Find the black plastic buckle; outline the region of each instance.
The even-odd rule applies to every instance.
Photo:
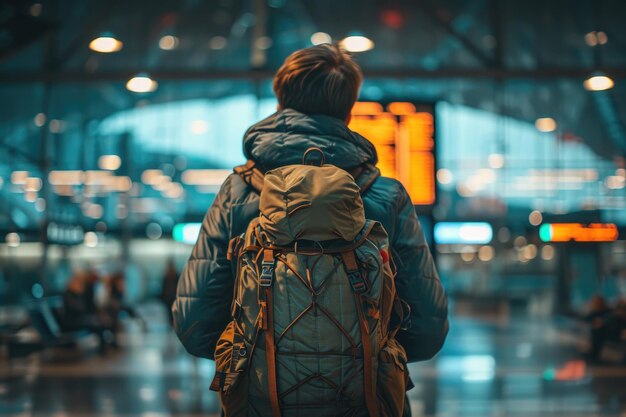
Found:
[[[351,271],[347,271],[348,279],[352,288],[355,293],[361,294],[367,292],[367,287],[366,283],[359,270],[355,270]]]
[[[269,262],[263,261],[261,267],[262,265],[261,273],[259,281],[259,285],[262,287],[270,287],[273,281],[274,275],[275,261]]]

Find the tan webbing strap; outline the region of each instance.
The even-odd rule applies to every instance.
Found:
[[[259,271],[259,279],[258,294],[261,319],[261,325],[262,329],[267,330],[268,326],[268,301],[266,297],[267,292],[264,290],[272,287],[274,276],[275,261],[274,254],[274,250],[265,248],[257,256],[262,255],[261,271]]]
[[[348,250],[350,251],[341,252],[341,256],[348,279],[354,293],[359,294],[365,293],[369,288],[368,282],[366,280],[359,269],[354,250]]]
[[[343,252],[341,253],[342,259],[347,270],[349,271],[358,269],[358,265],[356,261],[356,257],[353,251],[346,251],[348,252]]]
[[[373,375],[372,363],[371,342],[368,326],[363,311],[361,296],[360,294],[354,293],[357,312],[359,320],[363,353],[364,369],[364,391],[366,406],[368,411],[369,417],[379,417]]]
[[[242,178],[242,180],[246,183],[256,192],[260,194],[263,187],[264,181],[264,173],[257,167],[255,161],[249,160],[243,165],[235,167],[233,171]]]
[[[273,250],[269,249],[264,249],[263,254],[263,262],[273,263],[274,257]]]
[[[264,288],[267,305],[267,328],[265,331],[266,359],[268,371],[268,385],[271,409],[272,409],[272,417],[280,417],[281,413],[278,394],[276,367],[276,359],[274,333],[273,302],[272,287],[268,287]]]

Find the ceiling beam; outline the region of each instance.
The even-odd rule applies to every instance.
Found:
[[[456,28],[452,22],[452,20],[444,18],[443,15],[442,10],[433,4],[426,0],[416,1],[415,4],[422,12],[451,36],[455,39],[480,62],[486,67],[489,68],[496,67],[498,63],[495,58],[486,53],[469,39],[467,35]]]
[[[451,78],[517,80],[585,79],[593,72],[601,72],[617,79],[626,77],[626,67],[584,68],[571,68],[518,69],[440,69],[432,71],[420,69],[382,70],[370,70],[364,69],[364,76],[368,78],[417,79],[447,79]],[[109,82],[124,82],[137,74],[140,69],[128,69],[128,70],[87,73],[82,71],[36,72],[0,72],[0,82],[5,84],[51,82],[56,83],[81,82],[86,83]],[[239,70],[201,71],[179,70],[157,70],[150,73],[153,78],[160,81],[191,81],[235,79],[244,80],[255,80],[272,79],[275,71],[267,70]]]

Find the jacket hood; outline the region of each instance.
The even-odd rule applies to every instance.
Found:
[[[348,128],[342,120],[324,115],[307,115],[292,109],[285,109],[272,115],[250,127],[244,135],[243,144],[243,149],[245,157],[252,160],[267,170],[287,165],[300,164],[304,153],[310,147],[318,147],[323,151],[327,163],[343,168],[351,168],[366,163],[376,164],[378,159],[374,145],[364,137]]]

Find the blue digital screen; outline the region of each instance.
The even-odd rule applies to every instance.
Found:
[[[486,244],[490,243],[493,237],[493,230],[491,224],[484,222],[440,222],[434,225],[434,236],[436,244]]]

